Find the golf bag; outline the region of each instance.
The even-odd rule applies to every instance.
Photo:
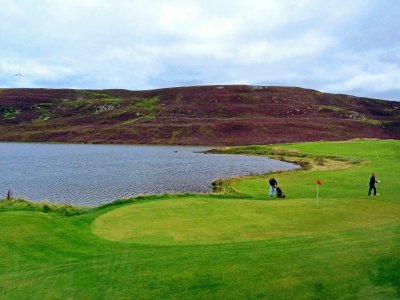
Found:
[[[285,194],[283,192],[280,187],[277,187],[276,189],[277,193],[277,197],[280,198],[285,198]]]

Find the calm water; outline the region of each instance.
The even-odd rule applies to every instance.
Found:
[[[35,201],[46,200],[53,202],[93,206],[112,201],[116,199],[143,194],[154,194],[188,192],[211,192],[211,182],[215,179],[247,174],[269,172],[275,170],[286,170],[296,168],[295,165],[265,158],[236,155],[206,154],[195,153],[208,148],[200,147],[138,146],[108,145],[45,144],[44,144],[0,143],[0,198],[4,198],[9,188],[13,193],[13,197],[21,197]]]

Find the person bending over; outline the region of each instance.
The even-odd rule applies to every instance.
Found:
[[[269,197],[275,197],[275,194],[278,182],[274,179],[276,178],[270,178],[269,181],[270,186]]]

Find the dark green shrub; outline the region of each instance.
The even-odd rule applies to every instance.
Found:
[[[45,213],[50,211],[51,209],[49,205],[45,204],[43,206],[43,212],[45,212]]]

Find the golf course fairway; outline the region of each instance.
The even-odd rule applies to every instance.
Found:
[[[360,140],[343,142],[323,142],[241,147],[230,147],[231,153],[246,153],[251,155],[266,155],[274,147],[290,152],[301,151],[301,157],[316,161],[312,168],[273,174],[286,195],[285,199],[268,198],[267,176],[251,176],[225,180],[224,187],[231,194],[149,196],[123,200],[92,209],[65,213],[65,209],[54,210],[51,206],[4,200],[0,202],[0,299],[400,299],[400,186],[399,181],[400,159],[400,141],[384,140]],[[377,172],[379,197],[367,196],[369,179],[372,172]],[[316,201],[316,179],[320,179],[318,208]],[[332,156],[338,161],[336,166]]]

